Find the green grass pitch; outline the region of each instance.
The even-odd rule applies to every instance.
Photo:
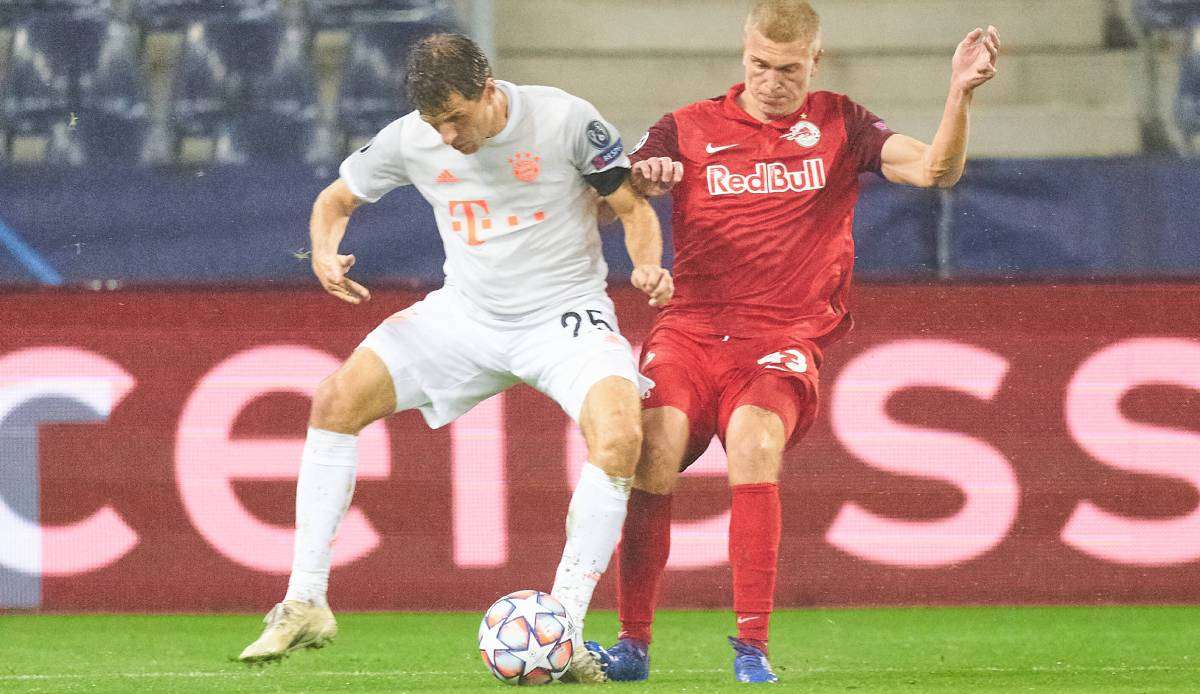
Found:
[[[1200,607],[1123,607],[1011,608],[984,607],[781,611],[773,619],[772,660],[784,689],[800,692],[904,693],[909,692],[1079,692],[1200,692]],[[14,614],[0,615],[0,692],[502,692],[508,688],[487,675],[474,644],[478,616],[473,614],[339,614],[341,637],[327,649],[297,653],[280,664],[251,669],[229,660],[259,633],[258,617],[237,615],[171,616],[69,616]],[[648,683],[605,685],[615,693],[744,691],[731,677],[731,653],[723,637],[730,632],[730,615],[719,611],[661,612],[652,653],[653,672]],[[588,621],[588,636],[607,642],[616,625],[612,612],[596,612]]]

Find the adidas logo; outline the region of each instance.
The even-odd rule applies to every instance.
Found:
[[[448,184],[459,183],[460,179],[455,176],[449,169],[445,169],[435,178],[435,183],[442,184]]]

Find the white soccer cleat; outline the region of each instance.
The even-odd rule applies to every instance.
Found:
[[[328,644],[337,634],[336,622],[330,609],[325,606],[317,606],[307,602],[291,600],[279,603],[273,607],[263,620],[266,626],[259,638],[244,649],[238,660],[250,664],[280,660],[293,651],[303,648],[319,648]]]
[[[569,669],[561,676],[560,681],[565,683],[594,684],[607,682],[608,678],[601,665],[599,656],[586,648],[579,648],[573,655]]]

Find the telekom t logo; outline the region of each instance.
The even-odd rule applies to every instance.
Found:
[[[449,200],[449,214],[453,219],[450,226],[455,233],[467,232],[467,246],[480,246],[490,238],[515,230],[522,225],[518,215],[506,215],[506,229],[489,234],[484,238],[484,232],[490,232],[494,226],[488,202],[484,200]],[[533,222],[542,222],[546,217],[545,212],[539,210],[533,214]]]
[[[479,238],[478,233],[479,229],[490,229],[492,225],[491,219],[486,217],[477,218],[475,208],[479,207],[484,215],[489,214],[489,208],[486,200],[471,200],[467,201],[450,201],[449,206],[450,215],[454,217],[459,216],[455,211],[461,209],[465,222],[467,234],[467,245],[472,246],[482,245],[484,241]],[[456,220],[452,222],[452,227],[455,232],[461,232],[464,223]]]

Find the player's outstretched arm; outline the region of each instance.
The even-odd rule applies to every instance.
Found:
[[[327,292],[348,303],[355,304],[370,300],[370,293],[366,288],[345,276],[355,262],[355,256],[338,254],[338,249],[345,232],[350,216],[362,201],[352,193],[346,183],[339,178],[320,193],[314,203],[310,223],[310,234],[312,246],[311,260],[313,272]]]
[[[624,228],[626,247],[634,266],[631,283],[650,297],[649,305],[661,307],[669,301],[674,291],[673,281],[669,272],[661,267],[663,247],[661,228],[657,215],[647,200],[636,192],[628,177],[616,191],[605,197],[605,201],[621,221]]]
[[[996,62],[1000,47],[1000,40],[996,28],[990,25],[986,31],[980,28],[971,31],[957,47],[952,62],[951,87],[940,124],[931,146],[905,135],[894,135],[887,140],[882,151],[882,172],[889,181],[921,187],[950,188],[958,182],[965,166],[969,124],[969,110],[975,89],[996,76]]]

